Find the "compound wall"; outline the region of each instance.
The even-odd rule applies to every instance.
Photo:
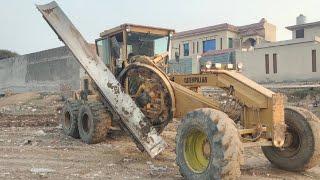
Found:
[[[80,67],[76,60],[67,47],[61,47],[38,52],[6,59],[0,60],[0,93],[10,90],[14,92],[40,91],[53,92],[63,90],[71,90],[79,88],[80,78]]]

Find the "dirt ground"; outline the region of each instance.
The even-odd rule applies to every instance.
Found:
[[[116,131],[109,133],[107,138],[104,142],[93,145],[87,145],[83,143],[78,139],[74,139],[64,135],[59,124],[59,118],[58,114],[61,109],[62,100],[58,95],[52,94],[28,94],[29,99],[21,95],[17,95],[3,98],[0,99],[0,179],[112,179],[182,179],[175,163],[174,142],[175,134],[175,130],[179,122],[177,119],[167,127],[163,134],[168,146],[164,152],[154,159],[152,159],[145,153],[141,153],[130,139],[120,131]],[[264,156],[259,147],[245,149],[245,164],[241,167],[242,173],[241,179],[320,179],[320,167],[316,167],[305,172],[288,172],[280,170],[272,166]],[[8,98],[15,99],[13,104]]]

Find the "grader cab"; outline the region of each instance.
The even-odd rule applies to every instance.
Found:
[[[318,164],[318,158],[320,154],[319,138],[320,122],[311,112],[300,108],[285,108],[282,95],[277,94],[265,88],[234,71],[222,70],[211,70],[205,74],[173,76],[169,77],[163,70],[166,66],[167,51],[169,50],[170,40],[173,30],[129,24],[125,24],[102,33],[96,43],[98,56],[91,49],[88,44],[55,2],[37,7],[43,16],[60,38],[70,49],[89,77],[83,83],[78,95],[67,101],[63,111],[62,124],[63,129],[66,134],[76,138],[80,138],[87,143],[97,143],[103,141],[113,123],[120,125],[132,138],[140,150],[146,150],[151,157],[157,156],[165,147],[165,143],[159,134],[163,131],[168,123],[174,118],[183,118],[177,130],[176,143],[176,161],[183,176],[188,179],[232,179],[240,175],[240,165],[242,161],[243,143],[252,143],[258,146],[263,145],[263,152],[270,161],[280,168],[296,171],[313,167]],[[221,110],[219,103],[189,89],[205,85],[221,87],[229,91],[244,107],[241,121],[236,125],[234,120]],[[260,140],[264,140],[264,144],[259,144]]]
[[[145,56],[149,57],[153,59],[160,56],[166,56],[169,50],[170,40],[175,30],[154,27],[131,24],[123,24],[119,26],[105,31],[100,34],[100,38],[96,40],[96,46],[97,52],[107,66],[113,73],[113,74],[117,75],[129,64],[132,57],[137,56]],[[161,62],[155,61],[156,64]]]

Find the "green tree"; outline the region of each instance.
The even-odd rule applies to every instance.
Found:
[[[3,59],[13,57],[20,55],[15,52],[10,51],[8,50],[4,50],[0,49],[0,60]]]

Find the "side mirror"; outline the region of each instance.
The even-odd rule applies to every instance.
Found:
[[[175,58],[176,62],[179,62],[180,55],[179,52],[175,52]]]

